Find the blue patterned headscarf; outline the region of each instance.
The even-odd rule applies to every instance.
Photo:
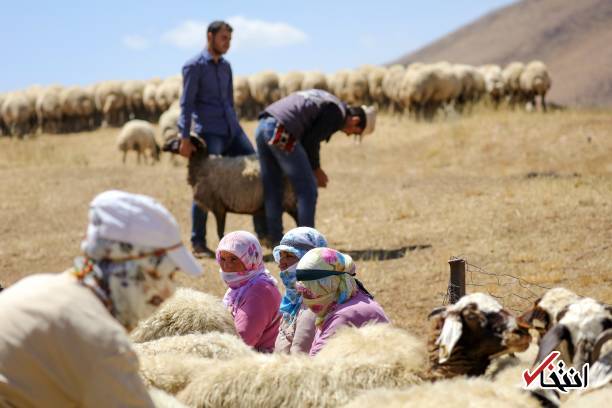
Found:
[[[327,240],[320,232],[313,228],[307,227],[298,227],[287,232],[283,237],[279,245],[273,249],[273,255],[276,263],[280,263],[280,252],[283,251],[291,253],[300,259],[311,249],[319,247],[327,247]],[[302,296],[296,291],[296,264],[286,270],[280,272],[281,279],[286,289],[280,305],[280,310],[286,323],[291,323],[296,316],[302,304]]]

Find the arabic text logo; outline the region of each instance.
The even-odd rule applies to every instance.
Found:
[[[531,372],[528,369],[523,371],[524,388],[530,388],[533,383],[535,387],[534,379],[539,378],[539,386],[542,388],[553,388],[565,393],[572,389],[586,389],[588,386],[589,363],[584,363],[581,373],[572,367],[568,369],[565,363],[561,360],[555,362],[561,353],[557,351],[553,351],[536,367]]]

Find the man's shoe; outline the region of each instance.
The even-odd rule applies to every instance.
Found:
[[[215,258],[215,252],[214,252],[205,245],[201,244],[193,244],[192,247],[192,251],[193,255],[197,258]]]

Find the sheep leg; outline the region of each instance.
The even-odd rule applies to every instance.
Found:
[[[127,150],[124,150],[123,153],[122,163],[125,164],[126,160]]]
[[[223,210],[215,210],[214,213],[216,221],[217,231],[218,237],[220,241],[223,238],[225,226],[226,218],[226,212]]]
[[[547,107],[545,98],[545,94],[542,94],[541,97],[541,104],[543,112],[547,112]]]

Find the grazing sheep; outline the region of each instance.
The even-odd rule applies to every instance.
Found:
[[[276,355],[218,361],[202,369],[199,375],[177,395],[178,399],[191,406],[197,407],[212,406],[253,407],[284,406],[317,407],[333,407],[347,403],[358,391],[383,386],[398,387],[422,382],[418,374],[425,362],[425,351],[422,343],[402,330],[385,325],[369,325],[361,328],[346,328],[338,332],[315,358],[295,355]]]
[[[540,95],[542,109],[545,113],[547,109],[546,102],[546,94],[550,88],[552,83],[547,67],[542,61],[533,61],[526,65],[520,76],[520,87],[526,101],[535,107],[536,101],[536,97]]]
[[[403,72],[401,79],[399,77],[400,71],[397,69],[397,78],[398,82],[394,89],[394,98],[403,109],[411,114],[414,114],[417,119],[423,116],[430,116],[431,112],[435,110],[432,106],[432,97],[435,90],[435,83],[437,80],[436,71],[430,66],[412,66]]]
[[[369,71],[367,75],[368,83],[368,88],[371,100],[377,107],[382,108],[387,106],[388,100],[384,93],[383,86],[383,81],[385,76],[387,72],[387,69],[383,67],[375,67]]]
[[[348,70],[341,70],[337,72],[328,76],[327,81],[330,92],[340,99],[344,101],[348,100],[348,95],[347,82],[350,71]]]
[[[181,79],[176,77],[170,77],[165,79],[162,83],[157,86],[155,92],[155,99],[157,108],[159,112],[163,112],[169,109],[173,102],[179,99],[181,94],[182,84]]]
[[[76,132],[86,130],[92,130],[94,126],[95,104],[93,94],[89,92],[85,89],[78,86],[64,88],[60,94],[60,102],[62,106],[63,120],[62,129],[67,132]]]
[[[279,85],[281,96],[282,97],[288,96],[290,94],[298,91],[303,89],[302,85],[304,78],[304,73],[297,71],[292,71],[284,75],[280,76],[279,81]]]
[[[547,332],[540,342],[540,349],[535,362],[540,362],[554,350],[560,351],[562,360],[578,369],[582,368],[583,364],[588,363],[592,365],[599,361],[607,365],[607,371],[600,374],[607,375],[612,375],[610,364],[612,363],[612,350],[608,350],[612,344],[607,344],[612,336],[612,309],[591,298],[584,298],[569,305],[557,315],[558,323]]]
[[[541,339],[553,326],[557,324],[559,315],[565,308],[581,299],[577,294],[567,289],[559,287],[550,289],[545,292],[542,297],[536,300],[531,308],[522,314],[519,318],[521,320],[532,328],[538,331]]]
[[[130,334],[132,341],[139,343],[155,340],[163,337],[211,332],[215,331],[225,333],[236,334],[233,318],[218,297],[188,288],[179,288],[171,298],[165,301],[155,313],[147,319],[140,322]]]
[[[224,236],[225,222],[227,213],[248,214],[264,214],[263,187],[260,174],[260,165],[256,154],[251,155],[232,157],[209,157],[205,144],[201,139],[192,137],[192,142],[200,147],[190,157],[188,167],[188,182],[193,188],[194,201],[204,210],[214,212],[219,240]],[[286,180],[284,192],[283,207],[297,221],[297,214],[296,199],[289,181]],[[164,150],[176,152],[178,143],[171,141],[164,145]]]
[[[169,140],[173,138],[179,137],[178,121],[180,114],[180,108],[176,105],[172,105],[167,111],[163,112],[159,118],[159,124],[160,140],[164,143]]]
[[[127,152],[132,150],[137,152],[137,162],[140,163],[141,155],[144,155],[144,160],[147,164],[147,157],[146,152],[149,151],[153,161],[159,161],[160,148],[155,139],[155,128],[148,122],[143,120],[135,119],[126,123],[118,134],[116,143],[119,150],[123,152],[122,162],[125,164]]]
[[[446,378],[463,374],[470,376],[480,375],[484,374],[491,361],[491,357],[528,349],[531,338],[526,327],[519,326],[516,319],[495,300],[490,296],[480,293],[474,293],[461,298],[456,304],[434,310],[429,316],[433,318],[431,328],[428,346],[429,357],[432,378]]]
[[[28,98],[24,92],[14,92],[7,95],[1,108],[0,116],[8,130],[10,135],[21,137],[33,131],[34,129],[35,111]]]
[[[252,97],[256,104],[258,111],[262,110],[267,106],[281,98],[281,92],[279,86],[279,77],[275,72],[269,71],[265,71],[253,75],[249,78],[250,92]]]
[[[130,80],[124,82],[122,85],[122,91],[126,98],[126,106],[128,117],[131,119],[146,119],[147,117],[144,105],[143,97],[144,89],[146,84],[144,81],[136,80]]]
[[[158,108],[155,97],[159,84],[150,80],[145,85],[143,92],[143,102],[144,108],[147,113],[147,117],[152,123],[156,122],[159,115],[160,110]]]
[[[122,90],[122,81],[106,81],[99,84],[98,85],[95,90],[95,99],[96,109],[101,113],[103,121],[103,126],[121,126],[127,121],[126,98]]]
[[[248,78],[244,76],[235,76],[233,79],[234,104],[236,112],[239,118],[248,119],[254,119],[257,114],[254,102],[251,96]]]
[[[301,90],[318,89],[328,91],[329,88],[326,77],[323,73],[315,71],[311,72],[306,72],[304,75],[303,80],[301,84]]]
[[[457,98],[456,105],[461,112],[468,104],[472,104],[478,101],[481,95],[478,85],[478,81],[477,76],[479,75],[476,69],[471,66],[463,64],[455,64],[452,68],[460,83],[460,92]]]
[[[346,99],[342,99],[346,102],[352,105],[358,105],[369,104],[368,80],[365,73],[358,71],[350,71],[350,72],[346,80]]]
[[[155,340],[134,344],[134,349],[139,356],[152,356],[166,353],[170,353],[174,355],[190,355],[196,357],[223,360],[240,357],[246,357],[253,356],[255,351],[245,344],[243,340],[237,336],[229,333],[216,332],[213,332],[162,337]]]
[[[383,91],[389,102],[389,106],[391,113],[400,112],[402,108],[400,93],[400,87],[407,69],[403,65],[395,64],[388,68],[383,79],[382,85]]]
[[[504,95],[505,87],[501,69],[498,65],[489,64],[479,67],[479,71],[484,76],[485,88],[488,99],[496,109],[497,109]]]
[[[520,77],[526,66],[521,62],[516,62],[516,61],[508,64],[502,71],[502,77],[504,82],[508,100],[510,107],[514,108],[515,106],[523,101],[522,93],[520,85]]]
[[[36,114],[38,121],[38,125],[40,132],[55,133],[60,133],[62,129],[63,109],[61,101],[61,89],[59,90],[55,88],[47,88],[40,93],[36,101]]]

